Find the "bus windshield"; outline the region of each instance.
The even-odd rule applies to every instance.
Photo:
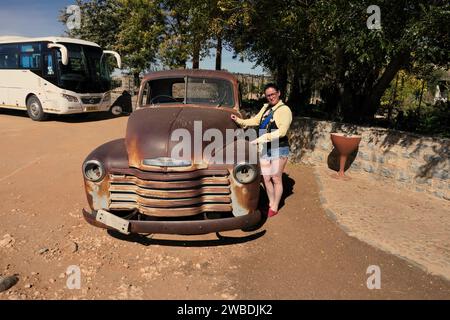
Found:
[[[61,62],[61,54],[58,49],[57,53],[59,64],[59,87],[79,93],[99,93],[109,91],[111,85],[110,72],[101,48],[90,46],[67,43],[61,43],[68,49],[69,57],[69,61],[68,65],[63,65]]]

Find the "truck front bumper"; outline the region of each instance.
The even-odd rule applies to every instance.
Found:
[[[91,225],[102,228],[119,231],[123,233],[139,233],[162,234],[196,235],[240,229],[252,228],[253,227],[260,223],[262,217],[260,211],[256,210],[246,215],[237,217],[203,220],[181,221],[150,221],[128,220],[128,230],[124,231],[114,227],[111,225],[107,225],[97,220],[98,211],[89,212],[83,209],[83,215],[86,221]]]

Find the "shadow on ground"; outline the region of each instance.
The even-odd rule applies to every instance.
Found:
[[[279,208],[280,209],[284,207],[286,199],[293,194],[293,188],[295,184],[295,180],[292,179],[288,174],[284,173],[283,174],[282,178],[283,186],[283,194],[280,201]]]
[[[102,121],[129,115],[128,113],[123,113],[122,115],[116,116],[113,115],[109,112],[94,112],[90,113],[74,114],[67,115],[63,115],[49,114],[48,119],[42,122],[53,122],[76,123],[91,122]],[[29,118],[27,112],[22,110],[0,109],[0,115],[10,116],[15,117]]]
[[[204,247],[223,246],[244,243],[255,240],[263,236],[266,232],[265,230],[249,235],[241,237],[236,237],[224,236],[219,233],[215,233],[218,239],[204,240],[180,240],[158,239],[153,239],[148,235],[134,234],[126,235],[116,231],[112,230],[108,230],[107,233],[114,238],[124,241],[138,243],[144,246],[157,245],[163,246],[182,247]]]
[[[92,113],[89,113],[69,115],[64,115],[56,116],[56,115],[50,118],[50,120],[71,123],[94,122],[108,120],[120,117],[126,116],[129,114],[125,113],[121,113],[123,114],[117,116],[113,115],[109,112],[96,112]]]
[[[327,162],[328,168],[337,172],[340,170],[339,157],[339,153],[336,148],[333,148],[333,149],[327,158]],[[359,148],[358,148],[348,156],[345,164],[344,171],[347,171],[355,160],[357,156]]]

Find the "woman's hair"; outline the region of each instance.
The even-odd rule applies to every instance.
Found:
[[[269,83],[264,86],[264,91],[263,91],[264,93],[267,89],[272,88],[276,90],[278,92],[280,91],[279,87],[274,83]]]

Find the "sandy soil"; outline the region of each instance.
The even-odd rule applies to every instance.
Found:
[[[43,123],[33,122],[20,112],[0,110],[0,276],[18,274],[19,282],[12,288],[0,294],[0,299],[348,299],[433,299],[450,299],[450,282],[428,274],[416,266],[347,235],[336,223],[328,218],[320,203],[318,186],[312,168],[289,165],[286,178],[286,201],[279,214],[270,220],[259,230],[249,233],[238,231],[200,236],[122,236],[92,227],[82,219],[81,209],[87,206],[83,188],[81,165],[86,155],[99,144],[124,136],[127,117],[111,119],[100,117],[85,120],[74,117],[55,118]],[[381,289],[369,290],[366,285],[369,275],[365,272],[370,265],[378,265],[381,270]],[[71,264],[81,268],[81,289],[68,289],[66,270]]]

